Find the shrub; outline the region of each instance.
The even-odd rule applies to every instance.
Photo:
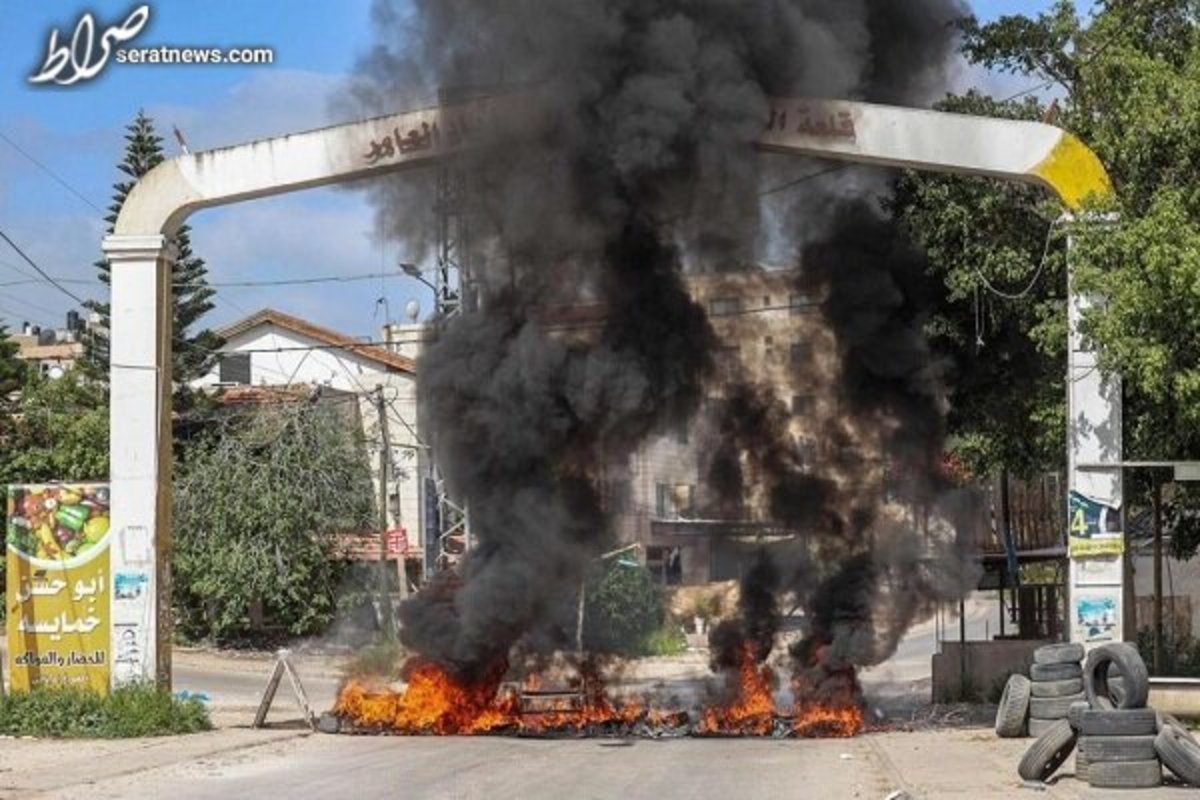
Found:
[[[27,692],[16,692],[0,698],[0,734],[16,736],[122,738],[192,733],[211,729],[211,723],[207,709],[198,699],[179,699],[151,684],[123,686],[106,697],[85,689],[40,688]]]
[[[609,565],[593,574],[588,580],[584,630],[585,647],[590,651],[613,653],[621,655],[639,655],[647,638],[662,626],[664,619],[662,596],[652,574],[645,568],[618,562]]]
[[[678,655],[686,651],[687,646],[686,637],[677,625],[668,623],[647,635],[643,641],[640,654],[652,656],[669,656]]]

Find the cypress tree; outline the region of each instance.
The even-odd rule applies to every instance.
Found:
[[[189,226],[183,225],[171,239],[176,255],[171,267],[173,310],[173,380],[177,386],[184,387],[192,380],[208,372],[216,358],[216,350],[222,343],[220,337],[207,328],[191,333],[199,320],[214,307],[212,300],[216,292],[207,284],[207,270],[204,260],[194,254],[191,247]],[[126,178],[115,184],[113,198],[105,218],[108,233],[112,233],[118,216],[129,193],[139,179],[164,160],[162,140],[155,131],[152,119],[141,110],[126,128],[124,157],[117,167]],[[107,377],[109,358],[108,332],[110,324],[110,304],[91,300],[86,306],[101,317],[101,329],[87,338],[88,362],[103,376]],[[111,284],[111,265],[105,257],[95,262],[101,282]]]
[[[17,343],[12,340],[5,326],[0,324],[0,410],[7,408],[9,395],[21,388],[24,382],[26,374],[26,364],[17,357],[19,348]]]

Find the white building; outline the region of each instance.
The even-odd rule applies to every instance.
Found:
[[[364,431],[371,453],[371,467],[378,498],[380,434],[379,416],[375,400],[377,387],[383,389],[391,457],[388,496],[389,529],[403,528],[407,536],[407,551],[410,562],[423,563],[425,541],[422,508],[422,483],[427,471],[427,459],[418,430],[415,359],[420,349],[406,348],[404,356],[273,309],[265,309],[217,331],[226,340],[214,370],[193,383],[193,388],[216,390],[223,387],[319,385],[358,395]]]

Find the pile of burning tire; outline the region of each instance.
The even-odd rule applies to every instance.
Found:
[[[1148,707],[1149,683],[1147,667],[1136,649],[1128,644],[1114,643],[1092,649],[1081,666],[1085,650],[1077,644],[1052,645],[1037,650],[1031,672],[1032,679],[1013,674],[1006,686],[996,717],[996,733],[1006,738],[1034,735],[1036,739],[1019,762],[1018,773],[1026,781],[1047,782],[1077,749],[1074,776],[1098,788],[1150,788],[1162,784],[1164,766],[1182,782],[1200,788],[1200,743],[1174,718]]]

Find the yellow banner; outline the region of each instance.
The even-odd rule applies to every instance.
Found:
[[[101,484],[10,485],[7,500],[6,551],[6,629],[8,648],[8,670],[13,691],[51,685],[86,687],[107,694],[110,674],[109,509],[108,486]]]
[[[1124,537],[1111,537],[1088,539],[1071,536],[1069,540],[1069,555],[1073,558],[1081,558],[1104,556],[1118,556],[1124,554]]]

